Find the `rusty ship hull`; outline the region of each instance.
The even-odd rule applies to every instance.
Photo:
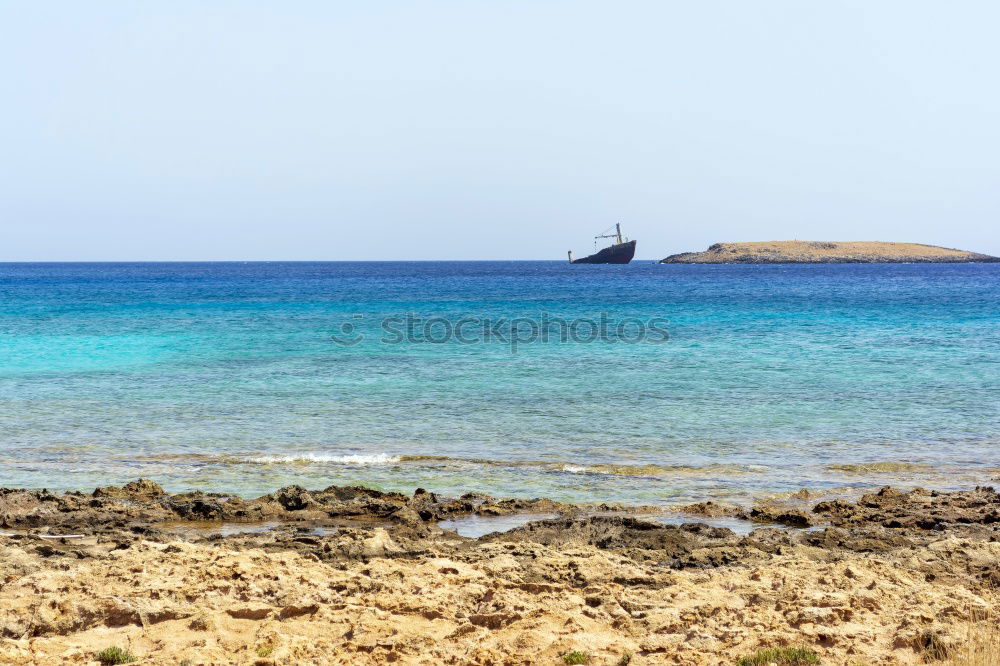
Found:
[[[626,242],[612,245],[592,255],[572,260],[572,264],[626,264],[630,263],[634,256],[636,247],[636,240]]]

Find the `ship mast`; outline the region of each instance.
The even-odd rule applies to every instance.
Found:
[[[616,223],[615,228],[615,234],[605,234],[599,235],[595,237],[595,248],[596,246],[596,240],[603,238],[612,238],[616,239],[617,243],[615,244],[621,244],[624,242],[620,227],[620,223]]]

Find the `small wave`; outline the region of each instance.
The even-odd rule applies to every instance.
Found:
[[[913,472],[914,473],[929,473],[934,471],[934,467],[925,463],[917,463],[887,461],[883,462],[860,463],[854,464],[841,464],[829,465],[827,469],[851,473],[874,474],[887,474]]]
[[[248,462],[262,464],[297,464],[324,463],[350,465],[379,465],[394,464],[401,461],[401,457],[387,454],[356,454],[340,455],[304,453],[300,454],[272,455],[255,456],[247,459]]]
[[[179,454],[161,454],[142,459],[147,462],[186,461],[199,464],[313,465],[378,466],[402,464],[447,469],[480,468],[533,469],[542,472],[556,473],[619,476],[641,478],[662,478],[720,476],[737,476],[756,471],[749,466],[714,464],[702,465],[666,465],[646,464],[586,463],[565,461],[509,460],[482,458],[467,458],[438,455],[414,455],[381,453],[361,454],[342,454],[311,452],[281,454],[261,453],[245,455]]]
[[[402,456],[402,462],[451,464],[509,468],[530,468],[576,474],[597,474],[642,477],[650,477],[704,473],[706,470],[719,471],[717,466],[706,467],[674,466],[614,464],[604,463],[583,464],[561,461],[503,460],[478,458],[455,458],[444,456]]]
[[[730,476],[743,474],[750,471],[744,467],[729,465],[710,465],[702,466],[680,465],[632,464],[621,464],[599,463],[588,465],[581,465],[570,463],[558,463],[550,466],[554,469],[568,473],[581,474],[595,474],[645,478],[654,477],[698,477],[708,475]]]
[[[265,464],[306,464],[377,465],[406,464],[451,467],[527,468],[560,473],[604,475],[643,478],[721,476],[735,476],[744,474],[751,470],[741,466],[712,464],[703,466],[638,464],[622,464],[600,463],[585,464],[563,461],[507,460],[480,458],[464,458],[436,455],[403,455],[369,454],[336,455],[312,453],[281,455],[264,455],[248,458],[249,462]]]

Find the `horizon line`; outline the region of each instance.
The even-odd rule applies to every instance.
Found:
[[[347,259],[228,259],[193,259],[113,260],[0,260],[0,265],[23,264],[124,264],[157,263],[161,264],[202,263],[450,263],[460,263],[467,262],[471,263],[502,262],[536,262],[569,263],[565,258],[563,259]],[[660,262],[656,257],[648,259],[633,259],[631,263],[652,262]]]

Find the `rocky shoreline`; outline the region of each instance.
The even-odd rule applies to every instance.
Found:
[[[969,650],[993,650],[1000,588],[1000,495],[990,487],[954,492],[879,490],[852,502],[838,499],[817,502],[807,493],[746,508],[706,503],[685,506],[669,525],[653,507],[563,504],[544,499],[500,499],[474,493],[451,499],[420,490],[411,496],[359,487],[331,487],[313,492],[293,485],[253,500],[212,493],[168,494],[150,480],[83,494],[0,488],[0,664],[96,663],[99,650],[117,646],[151,664],[561,664],[569,653],[584,655],[591,664],[728,664],[764,648],[798,647],[816,654],[821,664],[976,663]],[[523,515],[527,524],[473,538],[443,527],[471,517],[484,520]],[[746,534],[710,524],[718,518],[747,521]]]

